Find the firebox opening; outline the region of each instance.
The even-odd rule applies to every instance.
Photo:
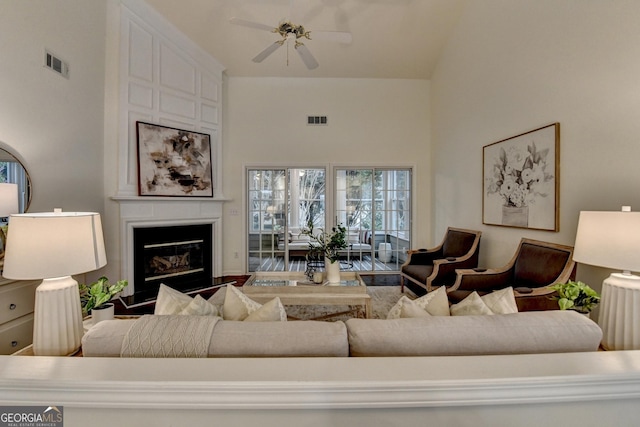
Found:
[[[156,297],[161,283],[186,293],[194,290],[209,288],[212,283],[212,224],[197,224],[193,225],[135,228],[133,233],[135,300],[152,300]]]

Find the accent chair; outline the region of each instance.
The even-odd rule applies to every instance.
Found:
[[[405,278],[411,284],[418,285],[418,293],[429,292],[441,286],[452,286],[456,278],[456,269],[468,269],[477,267],[478,261],[481,232],[479,231],[448,227],[443,240],[437,247],[430,249],[407,250],[408,257],[406,261],[401,267],[401,292],[404,292]]]
[[[575,279],[576,268],[573,259],[573,247],[569,246],[523,238],[520,242],[514,256],[504,267],[493,269],[465,269],[457,271],[455,283],[447,290],[450,303],[457,303],[465,298],[474,291],[481,295],[497,290],[513,286],[519,311],[529,311],[558,309],[558,304],[552,297],[554,291],[547,286],[557,283],[565,283],[569,280]]]

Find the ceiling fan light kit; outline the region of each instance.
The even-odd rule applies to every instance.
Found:
[[[296,51],[307,68],[311,70],[317,68],[319,64],[308,48],[300,39],[312,40],[311,36],[312,32],[305,29],[303,25],[298,25],[288,21],[284,21],[275,27],[238,18],[231,18],[230,22],[234,24],[256,29],[264,30],[278,34],[283,38],[271,44],[252,59],[253,62],[260,63],[288,41],[292,39]],[[352,42],[352,33],[335,31],[319,31],[313,33],[313,37],[317,39],[338,42],[347,44]]]

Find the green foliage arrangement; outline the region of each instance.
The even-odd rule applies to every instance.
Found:
[[[600,302],[600,295],[594,290],[584,283],[579,281],[570,281],[565,284],[558,283],[549,287],[558,292],[557,300],[561,310],[571,309],[583,313],[589,313]]]
[[[313,222],[309,221],[306,229],[301,230],[301,234],[309,236],[310,240],[309,246],[311,252],[319,253],[330,260],[333,263],[339,260],[339,254],[340,250],[346,249],[348,245],[346,238],[346,228],[341,225],[334,226],[331,232],[326,232],[320,228],[320,233],[315,233],[314,230]]]
[[[84,316],[88,315],[91,310],[95,308],[98,308],[108,303],[113,297],[124,289],[128,285],[128,281],[124,280],[117,281],[115,284],[109,284],[109,280],[105,277],[101,277],[95,282],[89,285],[81,284],[79,285],[81,305]]]

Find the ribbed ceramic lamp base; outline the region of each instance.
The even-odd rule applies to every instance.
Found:
[[[638,317],[640,313],[640,277],[636,275],[629,275],[614,273],[603,282],[601,298],[600,311],[598,322],[603,332],[602,346],[608,350],[640,350],[640,328],[638,324]]]
[[[83,329],[78,284],[71,276],[43,280],[36,290],[34,321],[33,351],[36,356],[65,356],[75,352],[80,348]]]

